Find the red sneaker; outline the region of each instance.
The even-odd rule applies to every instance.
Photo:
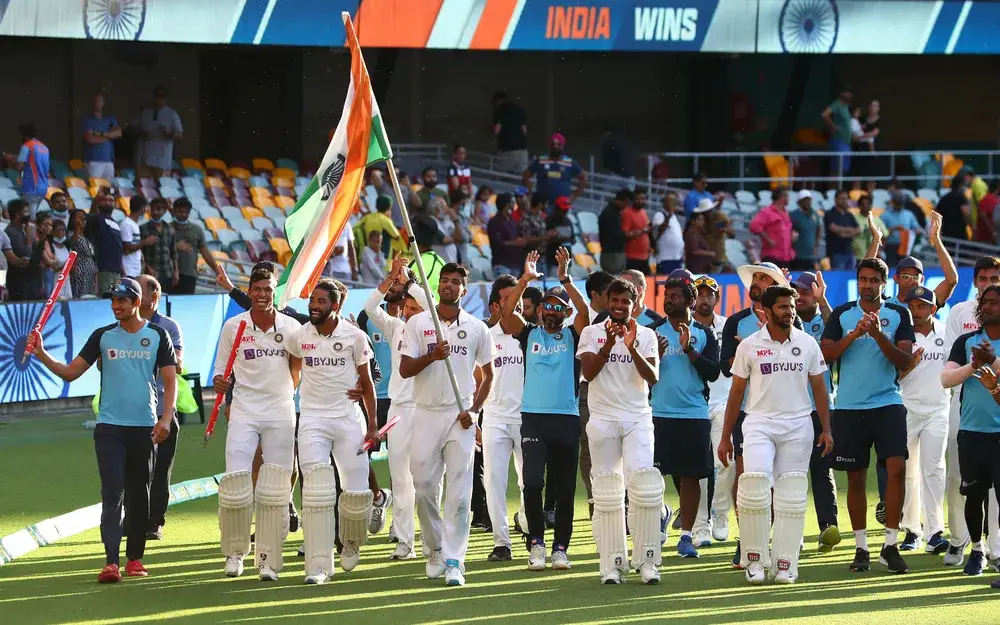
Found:
[[[110,583],[117,583],[122,581],[122,577],[119,571],[118,565],[114,564],[107,564],[98,576],[98,582],[103,584]]]
[[[148,576],[148,572],[139,560],[127,561],[126,568],[126,572],[129,577],[144,577]]]

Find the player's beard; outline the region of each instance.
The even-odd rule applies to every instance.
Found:
[[[755,284],[751,284],[748,293],[749,297],[751,301],[755,302],[759,301],[762,294],[762,290]]]
[[[318,327],[322,325],[333,315],[333,311],[332,310],[328,311],[320,311],[320,318],[313,317],[313,311],[309,311],[309,320],[311,324]]]
[[[562,329],[563,323],[563,319],[561,316],[553,315],[546,315],[542,314],[542,320],[545,330],[551,332],[556,332]]]
[[[711,314],[714,309],[707,304],[697,304],[695,311],[698,315],[703,317],[707,317]]]

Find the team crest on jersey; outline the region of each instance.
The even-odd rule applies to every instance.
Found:
[[[276,343],[280,344],[282,343],[284,338],[282,334],[280,333],[276,333],[275,335],[275,339]]]
[[[147,338],[143,338],[140,342],[141,346],[146,347],[150,346],[150,340]]]
[[[333,347],[334,351],[341,351],[344,345],[340,342],[334,342]]]
[[[467,336],[467,332],[464,330],[459,330],[456,336],[460,339],[465,339]]]
[[[791,351],[794,356],[798,356],[801,355],[801,349],[798,347],[793,347]]]
[[[558,332],[554,335],[554,339],[556,340],[560,340],[564,337],[563,336],[562,332]]]
[[[943,346],[944,342],[945,341],[941,338],[936,338],[935,341],[935,345],[939,347]]]
[[[883,327],[887,327],[889,324],[889,319],[885,318],[884,318],[880,320],[880,322]]]
[[[818,332],[820,329],[820,324],[818,323],[814,324],[813,323],[812,328],[813,332]]]

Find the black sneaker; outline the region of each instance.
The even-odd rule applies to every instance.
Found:
[[[512,553],[510,548],[505,546],[496,546],[489,555],[487,559],[492,562],[511,561],[512,559]]]
[[[289,502],[289,532],[293,533],[298,531],[300,524],[300,520],[297,511],[295,507],[294,502]]]
[[[887,567],[889,573],[896,574],[902,574],[908,572],[908,567],[900,554],[896,545],[887,545],[882,548],[879,559],[879,563]]]
[[[149,529],[146,535],[146,540],[162,540],[163,534],[162,530],[162,526],[154,526]]]
[[[731,562],[733,568],[742,569],[741,562],[741,550],[740,541],[741,540],[737,539],[735,552]]]
[[[548,530],[554,528],[555,522],[555,510],[549,510],[544,512],[545,526]]]
[[[867,550],[860,548],[856,548],[856,552],[854,560],[851,564],[849,570],[852,572],[866,572],[870,571],[870,555]]]
[[[876,506],[875,511],[875,517],[878,522],[884,527],[886,526],[886,507],[884,501],[880,501]]]
[[[968,560],[964,568],[963,573],[970,576],[977,576],[982,574],[985,569],[985,557],[982,551],[974,550],[971,551],[971,552]]]

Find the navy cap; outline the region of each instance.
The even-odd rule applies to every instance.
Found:
[[[668,280],[685,280],[689,282],[694,282],[694,276],[689,270],[682,268],[672,270],[668,276]]]
[[[923,263],[918,259],[911,256],[907,256],[898,261],[895,270],[897,273],[904,269],[915,268],[922,274],[924,273]]]
[[[565,288],[561,286],[554,286],[545,291],[543,296],[543,300],[551,298],[557,299],[565,305],[570,305],[569,295]]]
[[[817,280],[816,275],[812,272],[802,272],[798,277],[790,282],[791,287],[807,290],[811,290],[813,285]]]
[[[906,298],[907,302],[915,300],[920,300],[930,304],[936,304],[936,300],[935,293],[931,290],[923,286],[917,286],[910,291]]]
[[[130,297],[136,299],[141,299],[141,288],[139,284],[136,280],[129,278],[122,278],[113,284],[109,290],[102,294],[103,298]]]

